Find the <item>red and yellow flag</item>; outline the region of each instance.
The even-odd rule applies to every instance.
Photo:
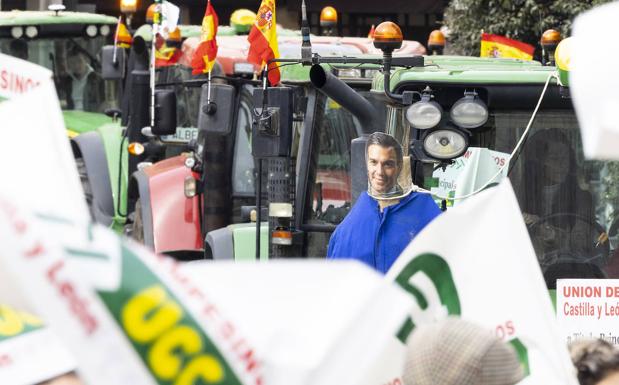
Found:
[[[168,39],[164,39],[161,35],[157,34],[156,37],[155,48],[156,46],[155,55],[155,64],[156,68],[174,65],[178,62],[182,55],[181,47],[182,41],[180,29],[177,28],[169,34]]]
[[[535,50],[534,46],[498,35],[483,33],[482,32],[480,57],[512,58],[527,60],[532,60],[534,51]]]
[[[216,37],[218,26],[218,17],[209,0],[206,9],[202,24],[201,42],[194,53],[191,64],[193,69],[193,74],[196,75],[203,73],[207,73],[211,71],[215,63],[218,49]]]
[[[272,59],[279,58],[276,28],[276,9],[275,0],[263,0],[257,14],[256,20],[251,29],[248,39],[250,45],[247,58],[249,62],[264,67],[265,63]],[[269,83],[274,86],[280,83],[280,71],[277,63],[270,63],[268,66],[268,77]]]
[[[371,28],[368,34],[368,38],[371,39],[375,38],[374,37],[375,31],[375,26],[376,25],[372,24]]]
[[[126,25],[122,22],[122,18],[119,18],[115,35],[115,45],[121,48],[130,48],[132,44],[133,39]]]

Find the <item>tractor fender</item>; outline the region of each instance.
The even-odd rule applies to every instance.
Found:
[[[134,174],[129,188],[130,202],[140,197],[142,217],[144,224],[144,240],[146,245],[151,247],[156,253],[172,253],[180,251],[202,251],[204,246],[201,234],[199,196],[187,198],[184,193],[184,182],[187,177],[198,178],[198,175],[185,165],[186,153],[182,155],[166,159],[149,166]]]
[[[145,245],[154,250],[154,241],[153,226],[151,204],[151,198],[149,182],[149,177],[143,170],[139,170],[133,173],[129,183],[128,192],[129,199],[135,204],[138,198],[140,199],[140,211],[143,235],[143,241]]]
[[[84,163],[87,180],[90,185],[92,193],[92,211],[95,221],[108,226],[112,223],[115,211],[112,190],[110,184],[110,175],[105,151],[102,139],[97,132],[89,132],[74,137],[71,142],[73,153],[75,158],[81,158]],[[85,177],[80,174],[80,178]]]

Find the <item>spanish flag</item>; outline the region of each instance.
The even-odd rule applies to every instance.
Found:
[[[218,48],[216,40],[216,36],[218,27],[218,17],[209,0],[206,9],[202,24],[201,42],[194,53],[191,64],[193,69],[193,74],[196,75],[210,72],[215,64]]]
[[[170,66],[176,64],[182,55],[181,46],[182,42],[180,29],[178,27],[173,31],[171,32],[166,40],[159,34],[156,35],[156,41],[155,45],[156,49],[155,54],[155,64],[156,68]]]
[[[127,49],[131,47],[133,39],[126,25],[122,21],[122,17],[119,18],[115,35],[115,45],[121,48],[125,48]]]
[[[480,57],[512,58],[524,60],[532,60],[534,51],[535,50],[534,46],[498,35],[483,33],[482,32]]]
[[[276,9],[275,0],[263,0],[258,11],[256,20],[249,34],[248,39],[250,45],[247,58],[249,62],[264,67],[265,63],[272,59],[279,58],[276,28]],[[268,79],[271,85],[277,85],[280,81],[280,72],[277,63],[270,63],[268,66]]]

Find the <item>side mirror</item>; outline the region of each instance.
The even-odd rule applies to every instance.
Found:
[[[156,90],[155,95],[155,119],[154,126],[152,129],[152,133],[157,136],[172,135],[176,134],[177,116],[176,117],[177,106],[176,93],[172,90],[166,89]]]
[[[259,107],[260,114],[254,117],[252,129],[252,154],[257,157],[285,157],[290,156],[292,137],[292,130],[294,106],[293,89],[288,87],[271,87],[267,89],[266,111]],[[264,89],[254,89],[254,106],[263,106],[263,99],[265,95]]]
[[[105,80],[117,80],[124,79],[125,76],[126,62],[127,57],[125,49],[121,48],[117,48],[112,45],[102,47],[102,78]]]
[[[211,100],[208,104],[208,84],[204,84],[202,87],[200,109],[198,121],[199,130],[203,130],[209,133],[213,133],[221,135],[226,135],[230,134],[232,127],[234,108],[234,102],[235,90],[233,86],[224,84],[211,84]]]

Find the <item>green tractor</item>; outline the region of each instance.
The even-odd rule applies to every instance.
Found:
[[[0,11],[0,52],[40,65],[52,71],[69,136],[73,137],[81,133],[88,132],[113,121],[103,113],[108,109],[118,108],[120,91],[119,82],[102,80],[101,71],[100,53],[103,46],[112,42],[117,22],[116,18],[105,15],[64,11],[62,6],[51,6],[49,11]]]
[[[401,59],[392,55],[393,41],[388,39],[385,44],[377,44],[384,52],[381,65],[382,73],[375,76],[370,89],[365,91],[359,81],[347,82],[347,92],[341,87],[327,87],[330,69],[322,65],[313,65],[309,78],[319,92],[308,90],[329,106],[349,91],[364,96],[370,107],[357,99],[345,98],[341,106],[356,113],[350,115],[354,122],[364,123],[363,117],[355,114],[374,107],[368,116],[385,117],[374,127],[396,136],[407,150],[413,180],[420,187],[431,191],[444,210],[506,177],[512,182],[540,264],[549,289],[554,289],[558,278],[615,278],[619,276],[617,201],[617,162],[585,161],[579,130],[567,85],[560,82],[556,67],[543,65],[539,62],[508,59],[445,56],[426,56],[421,65],[401,66]],[[270,257],[310,256],[323,258],[330,234],[362,191],[367,188],[364,154],[364,131],[350,130],[356,124],[330,125],[327,117],[317,113],[322,107],[308,107],[304,124],[298,142],[293,141],[288,163],[295,166],[283,170],[273,158],[267,162],[269,190],[263,206],[268,208],[269,230],[264,229]],[[256,240],[255,231],[233,226],[207,233],[206,238],[213,258],[246,259],[247,251],[241,250]],[[281,121],[285,107],[269,97],[274,111],[278,109],[280,133],[288,124]],[[286,197],[267,198],[274,193],[274,186],[287,186]],[[252,144],[256,144],[258,123],[254,120]],[[335,183],[340,183],[346,192],[337,197]],[[288,209],[274,204],[288,203]]]

